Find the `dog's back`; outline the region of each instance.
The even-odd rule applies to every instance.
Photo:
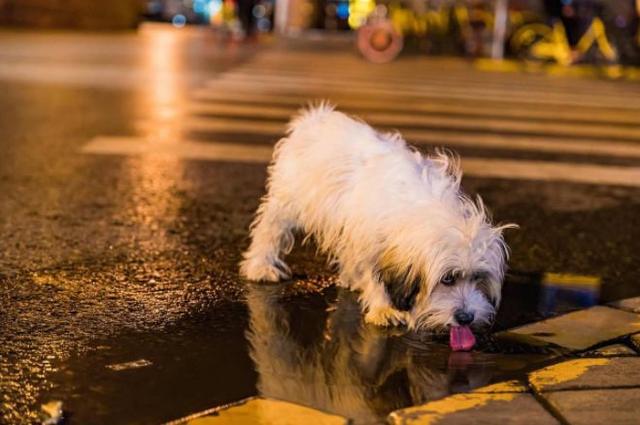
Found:
[[[373,208],[378,201],[386,204],[376,211],[383,211],[394,201],[400,208],[404,202],[415,203],[416,197],[429,200],[457,194],[459,182],[457,159],[445,154],[438,154],[432,157],[424,157],[409,147],[398,133],[381,133],[359,120],[337,111],[329,104],[323,103],[303,111],[289,123],[287,136],[278,143],[271,172],[274,179],[284,179],[286,186],[304,198],[309,195],[314,197],[313,205],[317,209],[319,196],[326,199],[323,203],[333,209],[327,213],[332,216],[340,213],[333,208],[336,204],[358,208]]]

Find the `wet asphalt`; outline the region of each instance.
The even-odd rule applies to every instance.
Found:
[[[334,277],[310,245],[294,252],[291,262],[295,276],[293,283],[265,288],[240,281],[236,265],[247,242],[247,228],[263,190],[266,173],[264,165],[186,160],[164,157],[92,156],[79,153],[86,142],[98,134],[139,134],[138,120],[173,113],[174,104],[163,104],[156,85],[148,84],[163,50],[151,47],[165,33],[153,27],[135,35],[0,32],[0,420],[3,424],[37,423],[40,403],[61,399],[69,424],[153,424],[260,393],[305,403],[305,390],[332,394],[321,408],[349,414],[365,423],[375,422],[393,409],[473,388],[533,367],[548,358],[548,353],[525,353],[513,357],[489,346],[472,354],[451,355],[445,341],[430,336],[372,329],[362,324],[353,295],[334,288]],[[602,276],[600,303],[640,294],[637,269],[640,257],[640,190],[636,188],[546,182],[464,178],[465,190],[482,195],[497,221],[520,223],[521,228],[506,235],[512,254],[503,305],[496,327],[501,329],[536,320],[554,312],[540,311],[540,278],[545,271]],[[192,31],[178,37],[180,59],[171,71],[179,99],[206,79],[247,62],[262,49],[277,48],[277,43],[239,45],[224,43],[208,32]],[[150,366],[116,371],[106,367],[141,359],[151,362]],[[320,41],[308,45],[331,54],[333,48],[349,49],[349,45],[327,45]],[[336,397],[352,401],[347,407],[331,404]],[[591,158],[586,161],[616,164],[617,159]],[[307,48],[301,40],[291,52]]]

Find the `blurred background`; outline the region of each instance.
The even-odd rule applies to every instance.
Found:
[[[404,335],[364,327],[354,297],[335,288],[335,275],[309,244],[291,253],[294,281],[264,289],[240,280],[236,267],[247,244],[248,227],[265,188],[266,165],[292,114],[310,102],[326,99],[384,131],[398,131],[423,154],[443,145],[461,154],[466,192],[482,195],[496,222],[518,223],[521,229],[505,234],[512,254],[496,331],[571,311],[640,295],[637,267],[640,262],[640,90],[638,21],[640,0],[379,1],[365,0],[0,0],[0,351],[0,424],[42,423],[42,404],[60,402],[70,424],[159,423],[257,394],[271,395],[375,422],[391,410],[516,375],[549,356],[529,348],[483,345],[464,359],[451,358],[447,343],[427,335]],[[340,376],[352,405],[344,401],[323,376]],[[288,356],[300,360],[292,363],[270,361]],[[376,355],[358,358],[359,346]],[[313,394],[328,394],[326,400],[313,399]]]
[[[486,14],[500,12],[500,8],[506,8],[512,13],[521,13],[513,19],[506,18],[510,24],[517,25],[537,20],[544,22],[559,18],[568,29],[570,42],[576,42],[583,31],[588,28],[595,16],[603,20],[608,31],[617,38],[626,36],[632,38],[637,35],[638,6],[636,0],[601,1],[595,0],[517,0],[503,1],[467,0],[463,1],[437,0],[380,1],[370,0],[139,0],[115,0],[108,2],[93,0],[1,0],[0,5],[0,23],[5,25],[48,28],[105,29],[133,29],[145,21],[157,21],[170,22],[177,26],[193,24],[244,32],[245,36],[255,32],[266,33],[274,31],[283,34],[290,34],[309,29],[318,29],[328,31],[353,31],[364,25],[374,12],[380,15],[380,7],[393,17],[393,11],[402,10],[404,15],[395,22],[399,31],[409,31],[412,25],[415,33],[426,31],[425,25],[433,24],[434,10],[444,14],[458,13],[461,6],[467,8],[473,25],[491,26],[494,19]]]
[[[640,43],[638,33],[638,0],[601,1],[596,0],[324,0],[116,0],[107,3],[98,1],[2,0],[0,4],[0,24],[17,27],[54,28],[97,30],[133,30],[146,21],[165,22],[179,28],[188,25],[209,27],[233,40],[255,40],[258,35],[275,34],[293,36],[312,30],[319,34],[358,32],[358,50],[373,63],[391,61],[403,50],[415,48],[424,53],[463,54],[469,56],[511,57],[555,62],[566,65],[578,62],[637,63]]]
[[[609,63],[637,64],[640,43],[638,33],[639,0],[601,1],[595,0],[341,0],[116,0],[106,3],[98,1],[2,0],[0,4],[0,24],[20,27],[85,29],[98,30],[134,29],[146,21],[166,22],[178,27],[197,25],[211,27],[235,40],[254,39],[257,35],[274,33],[293,36],[309,30],[329,33],[358,31],[358,48],[365,57],[374,62],[389,61],[396,57],[407,43],[429,53],[440,52],[481,56],[490,54],[494,59],[506,56],[557,62],[564,64],[605,60]]]

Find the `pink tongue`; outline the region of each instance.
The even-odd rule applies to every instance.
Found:
[[[476,340],[471,330],[468,326],[452,326],[450,329],[450,345],[453,351],[467,351],[471,349],[475,344]]]

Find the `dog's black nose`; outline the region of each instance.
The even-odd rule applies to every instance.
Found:
[[[463,326],[468,325],[473,322],[474,318],[474,314],[463,310],[457,310],[454,314],[454,318],[455,318],[459,325]]]

